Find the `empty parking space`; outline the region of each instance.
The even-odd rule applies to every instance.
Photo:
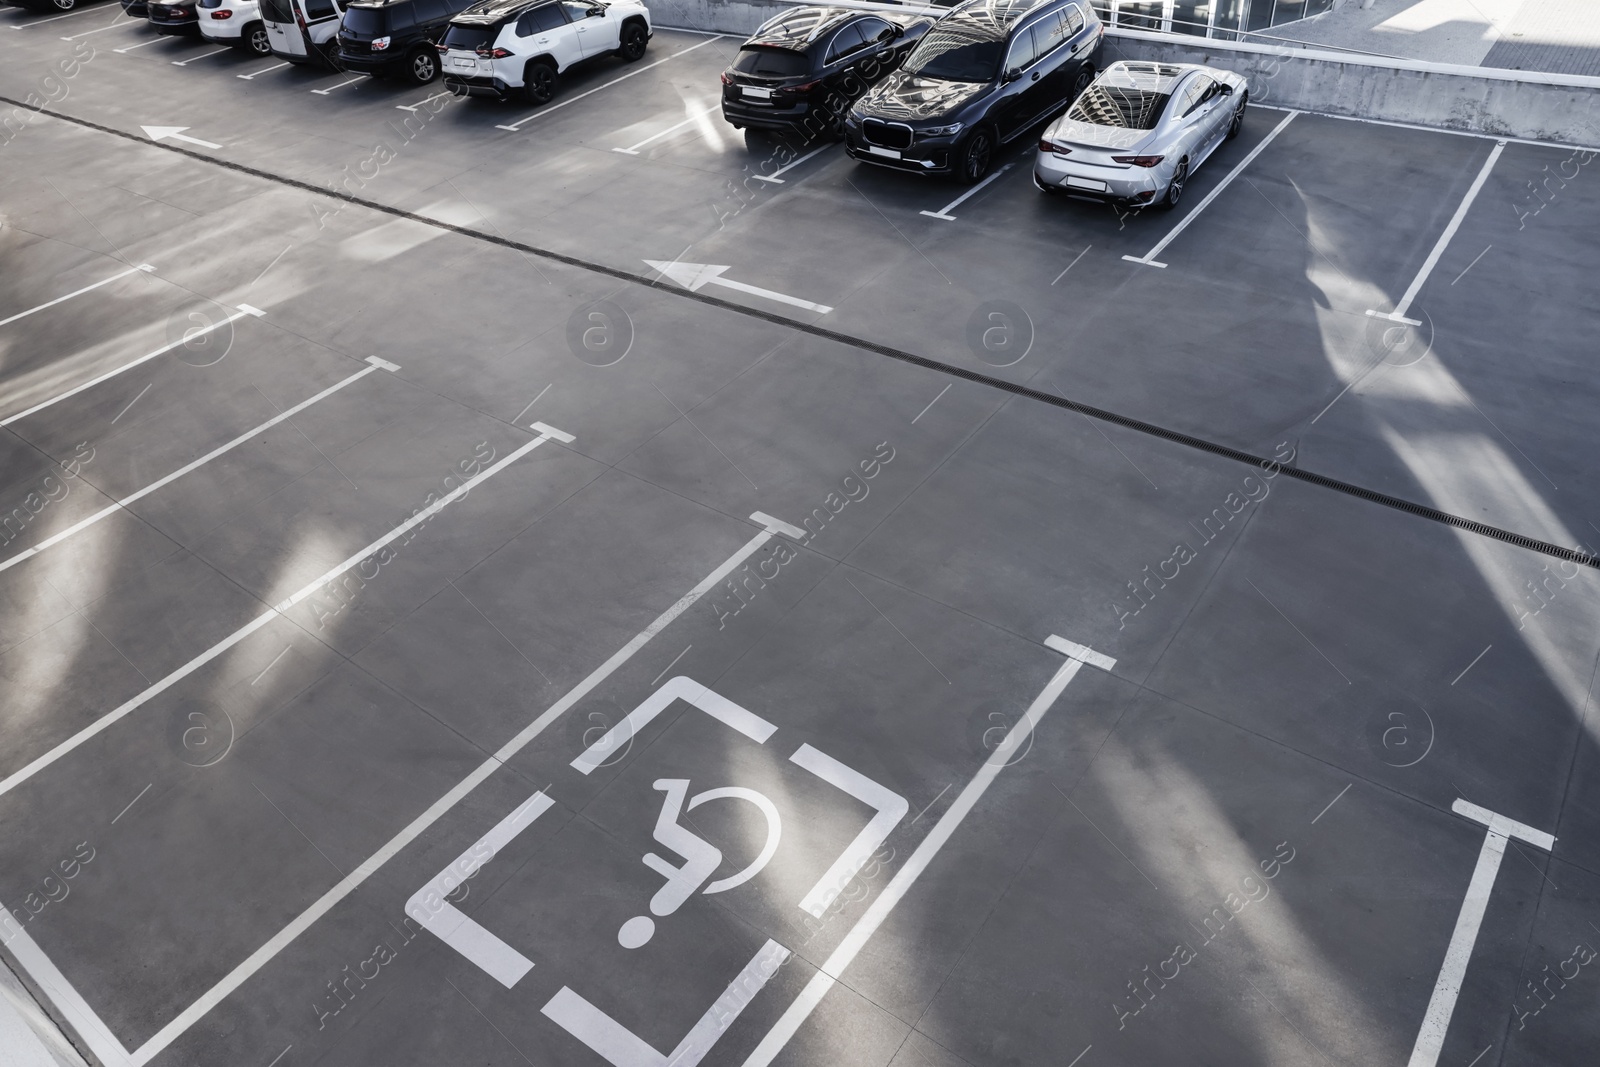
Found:
[[[1600,537],[1584,456],[1594,194],[1585,153],[1254,108],[1168,214],[1043,195],[1033,184],[1034,137],[1007,146],[991,179],[970,188],[853,163],[839,146],[747,139],[720,118],[718,77],[739,40],[661,29],[638,65],[607,58],[566,78],[551,105],[501,104],[162,38],[105,5],[53,21],[0,11],[0,94],[17,100],[78,47],[68,90],[0,147],[18,177],[0,208],[0,707],[0,950],[103,1064],[518,1062],[570,1065],[1260,1064],[1577,1062],[1594,1035],[1582,999],[1593,953],[1596,586],[1592,568],[1372,500],[1372,491],[1562,545]]]

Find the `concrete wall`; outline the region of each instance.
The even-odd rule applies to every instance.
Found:
[[[1600,146],[1600,78],[1407,61],[1273,45],[1212,41],[1191,37],[1121,29],[1107,32],[1106,50],[1111,58],[1203,63],[1239,72],[1250,78],[1253,101],[1296,109],[1583,146]],[[746,36],[790,3],[780,0],[648,0],[657,25]],[[872,3],[836,0],[831,6],[880,7]],[[907,5],[888,8],[895,11],[942,10]]]

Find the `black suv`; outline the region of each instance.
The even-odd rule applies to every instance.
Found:
[[[468,6],[471,0],[355,0],[345,8],[338,33],[339,59],[344,69],[378,75],[397,75],[415,84],[431,83],[439,75],[439,54],[435,44],[444,34],[451,18]]]
[[[949,174],[971,185],[989,172],[999,146],[1022,137],[1031,128],[1064,110],[1093,79],[1104,29],[1087,0],[967,0],[937,22],[906,59],[901,69],[865,95],[850,112],[845,122],[846,150],[855,159],[919,173]]]
[[[197,6],[194,0],[175,3],[147,2],[147,20],[159,33],[171,35],[200,35]]]
[[[840,136],[850,104],[896,68],[934,22],[926,17],[882,17],[877,14],[824,7],[806,7],[789,10],[762,25],[742,46],[731,66],[721,75],[723,117],[734,127],[798,132],[806,139]]]

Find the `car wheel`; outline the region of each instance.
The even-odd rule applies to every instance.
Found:
[[[1086,62],[1081,65],[1074,82],[1069,103],[1075,102],[1094,80],[1096,72],[1092,65]]]
[[[76,6],[76,0],[51,0],[51,7],[56,10],[63,11],[68,11],[73,10]]]
[[[1231,120],[1226,139],[1230,140],[1236,137],[1241,130],[1249,95],[1247,89],[1243,94]]]
[[[345,69],[339,56],[339,45],[337,36],[324,43],[320,49],[323,60],[330,69],[336,72],[341,72]]]
[[[1169,183],[1166,191],[1159,203],[1159,207],[1163,210],[1171,210],[1177,207],[1182,196],[1189,172],[1189,163],[1186,157],[1179,164]]]
[[[648,33],[644,26],[636,21],[623,26],[617,56],[628,62],[636,62],[644,56],[648,42]]]
[[[986,176],[992,165],[995,152],[995,138],[987,127],[980,126],[971,132],[957,153],[955,176],[962,184],[976,184]]]
[[[262,22],[256,22],[245,27],[241,35],[241,41],[245,50],[256,56],[268,56],[271,52],[271,44],[270,37]]]
[[[551,64],[545,61],[536,61],[529,64],[524,73],[524,93],[529,102],[536,105],[549,102],[555,96],[557,72]]]
[[[431,46],[413,52],[408,59],[405,68],[406,75],[410,82],[417,85],[424,85],[430,83],[438,76],[439,68],[437,53]]]

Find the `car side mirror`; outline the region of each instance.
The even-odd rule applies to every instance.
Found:
[[[887,39],[897,39],[904,36],[906,32],[904,28],[898,25],[891,25],[890,30],[890,37]]]
[[[591,8],[587,10],[585,18],[594,17],[598,17],[604,15],[604,9],[600,8]]]
[[[1022,68],[1012,68],[1005,71],[1002,77],[1003,82],[1010,82],[1019,79],[1022,73]]]
[[[1232,86],[1225,83],[1218,83],[1218,95],[1224,96],[1228,96],[1232,95],[1234,91]]]

